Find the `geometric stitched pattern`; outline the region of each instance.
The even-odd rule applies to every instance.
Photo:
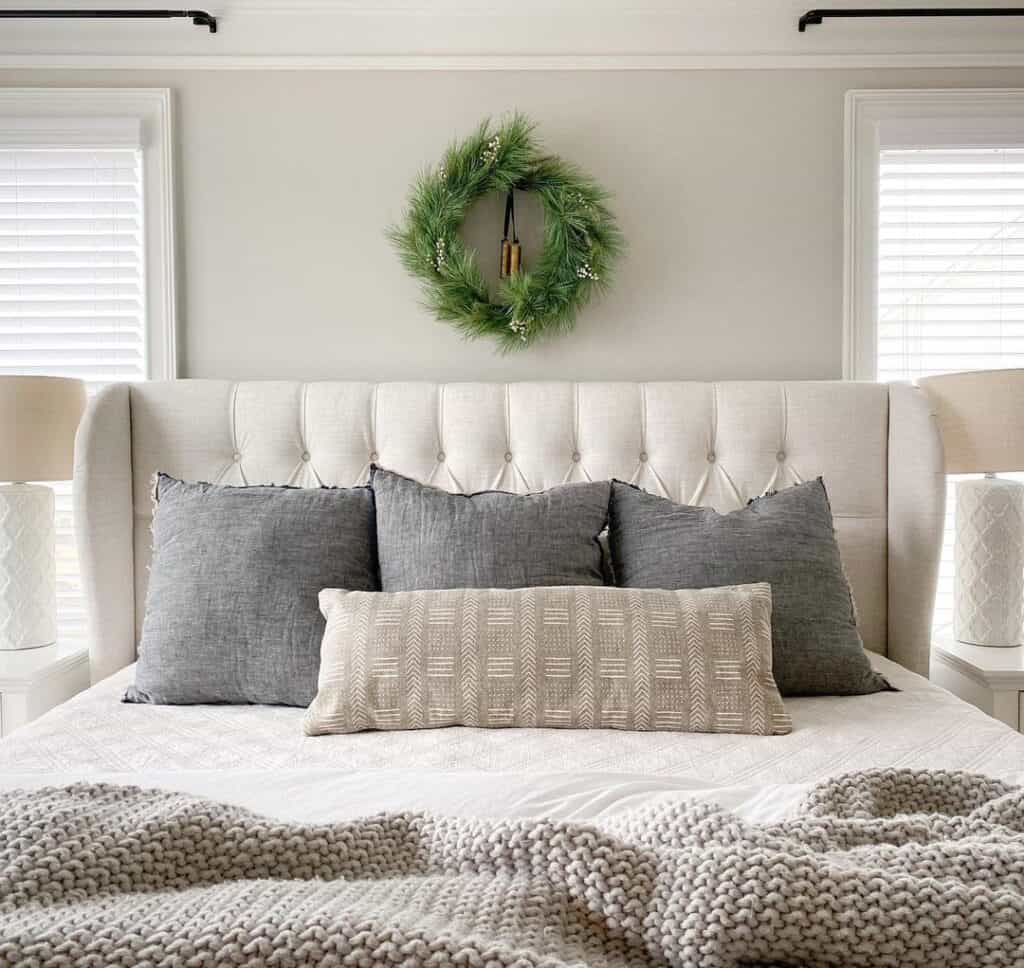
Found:
[[[317,695],[303,719],[306,734],[347,733],[371,729],[418,729],[457,725],[481,727],[533,727],[769,734],[785,734],[793,729],[771,673],[771,587],[760,584],[674,591],[583,586],[542,587],[518,589],[459,589],[385,593],[325,589],[318,600],[326,620]]]

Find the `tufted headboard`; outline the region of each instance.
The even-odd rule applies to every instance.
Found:
[[[865,645],[919,672],[927,674],[931,616],[944,510],[944,481],[940,440],[923,394],[910,386],[844,382],[620,383],[413,383],[174,381],[109,386],[93,399],[78,433],[75,466],[76,525],[90,620],[91,669],[95,681],[133,661],[143,614],[150,552],[151,480],[158,469],[184,479],[230,484],[352,485],[366,481],[371,461],[449,490],[506,489],[525,493],[569,481],[618,477],[679,501],[735,510],[756,494],[822,475],[829,490],[844,562],[853,588]]]

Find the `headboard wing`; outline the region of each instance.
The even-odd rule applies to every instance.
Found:
[[[185,479],[227,484],[351,485],[366,482],[371,461],[450,490],[505,489],[522,492],[570,481],[618,477],[670,498],[729,511],[762,493],[821,475],[827,485],[865,644],[917,671],[928,671],[929,629],[944,507],[941,445],[924,396],[910,386],[844,382],[612,383],[414,383],[177,381],[110,386],[94,398],[79,433],[76,457],[76,518],[89,611],[93,679],[98,679],[133,661],[144,608],[149,563],[152,477],[158,469]]]

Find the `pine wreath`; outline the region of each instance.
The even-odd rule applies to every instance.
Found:
[[[613,264],[623,248],[623,238],[607,205],[609,194],[575,166],[542,151],[533,136],[535,125],[518,113],[495,127],[485,120],[470,137],[449,147],[440,165],[419,175],[412,189],[404,222],[388,232],[406,269],[423,282],[426,305],[439,320],[450,322],[468,338],[495,337],[505,352],[525,348],[546,334],[573,329],[577,315],[594,293],[608,285]],[[536,192],[544,211],[543,250],[530,269],[503,277],[494,300],[471,252],[460,239],[459,228],[473,204],[488,193]]]

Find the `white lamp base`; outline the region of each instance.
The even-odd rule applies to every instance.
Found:
[[[0,650],[16,650],[45,646],[56,642],[56,585],[54,495],[51,488],[39,485],[13,484],[0,487]]]
[[[989,477],[982,479],[961,481],[956,486],[955,580],[954,605],[954,636],[961,642],[994,647],[1012,647],[1021,643],[1024,629],[1024,483]]]

